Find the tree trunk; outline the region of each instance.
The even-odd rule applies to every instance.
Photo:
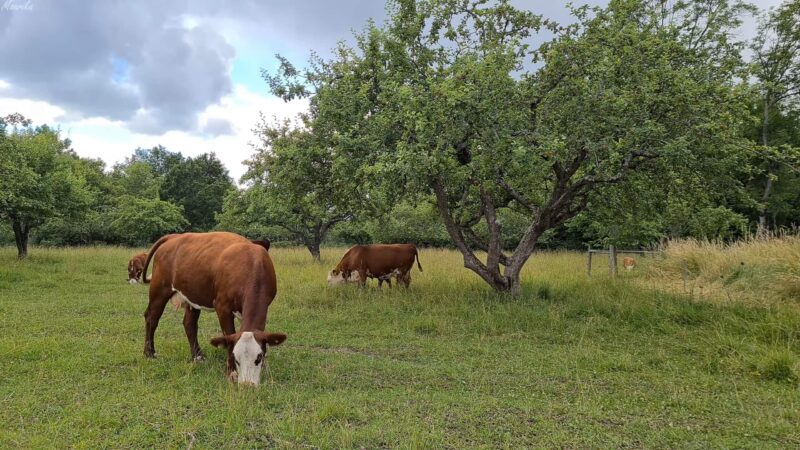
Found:
[[[30,228],[24,224],[17,221],[14,221],[12,224],[13,231],[14,229],[15,240],[18,252],[18,259],[25,259],[28,255],[28,240]]]
[[[307,243],[306,246],[316,263],[317,262],[321,262],[320,247],[320,242],[318,241],[312,241],[314,242]]]
[[[764,233],[767,229],[767,213],[768,201],[771,195],[773,188],[773,174],[777,171],[778,167],[777,163],[773,162],[769,162],[767,170],[767,177],[761,201],[763,210],[760,212],[758,228],[759,233]]]
[[[773,182],[772,177],[773,173],[777,168],[775,162],[769,162],[768,165],[765,185],[761,200],[763,208],[759,216],[758,227],[757,233],[760,235],[767,231],[767,227],[766,216],[767,204],[773,188]],[[768,97],[764,101],[764,111],[762,127],[762,144],[765,148],[769,145],[768,132],[770,103]]]
[[[504,285],[495,288],[496,291],[507,292],[516,297],[522,293],[522,284],[519,275],[522,270],[522,266],[526,264],[524,262],[518,266],[514,264],[507,266],[503,276]],[[526,262],[527,258],[525,258]]]
[[[469,269],[476,273],[496,291],[505,292],[510,290],[509,280],[499,273],[499,264],[495,261],[494,267],[489,267],[480,260],[466,243],[462,229],[455,221],[451,212],[446,191],[440,179],[434,178],[432,182],[437,201],[437,206],[446,229],[456,247],[462,254],[464,261],[464,267]],[[498,249],[489,248],[488,259],[493,260],[499,257]],[[489,218],[490,233],[500,231],[495,221]],[[499,246],[497,237],[490,238],[493,246]]]
[[[533,252],[540,236],[552,223],[549,214],[545,217],[539,216],[529,226],[513,253],[508,257],[503,256],[501,250],[501,226],[496,220],[494,206],[489,197],[482,190],[483,213],[486,218],[490,236],[488,245],[485,245],[487,252],[487,264],[483,263],[466,243],[464,232],[459,224],[455,220],[450,209],[447,193],[441,180],[437,178],[432,178],[432,186],[436,197],[438,209],[446,229],[457,249],[462,253],[464,260],[464,267],[469,269],[476,273],[496,291],[508,293],[517,296],[522,293],[520,274],[523,267]],[[502,258],[505,269],[501,275],[499,266]]]

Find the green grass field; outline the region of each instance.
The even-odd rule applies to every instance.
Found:
[[[325,275],[343,250],[325,249],[322,265],[314,264],[304,249],[272,249],[280,291],[270,310],[270,330],[288,332],[288,342],[270,352],[261,388],[240,388],[224,379],[224,353],[207,344],[220,330],[214,313],[202,313],[199,338],[208,358],[204,363],[188,363],[189,351],[179,313],[167,309],[156,334],[157,361],[143,359],[143,313],[147,300],[147,287],[126,285],[126,263],[134,250],[115,248],[57,249],[32,248],[30,260],[18,262],[11,248],[0,250],[0,448],[506,448],[800,448],[800,309],[792,305],[764,306],[699,302],[646,289],[625,274],[613,282],[599,275],[586,280],[583,255],[572,253],[536,254],[526,268],[524,295],[516,299],[494,294],[462,266],[460,256],[452,251],[425,250],[420,257],[424,274],[414,269],[410,291],[326,287]]]

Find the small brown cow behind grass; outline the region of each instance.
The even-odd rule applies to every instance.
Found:
[[[131,284],[137,284],[141,279],[145,263],[147,257],[147,253],[141,253],[132,257],[129,262],[128,267],[128,282]]]
[[[623,260],[623,266],[624,266],[626,270],[630,271],[634,269],[635,268],[636,262],[634,258],[632,257],[625,257]]]

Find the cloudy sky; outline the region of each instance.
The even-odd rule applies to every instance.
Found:
[[[370,16],[380,22],[385,17],[383,0],[258,0],[232,1],[194,0],[158,1],[0,0],[0,117],[17,111],[41,124],[59,125],[64,136],[73,140],[73,148],[82,156],[103,158],[109,166],[131,154],[136,147],[150,147],[160,144],[189,156],[215,151],[236,180],[245,171],[241,163],[251,152],[252,129],[261,113],[267,116],[290,117],[305,109],[305,101],[285,103],[269,94],[260,74],[260,68],[274,69],[276,52],[299,64],[306,61],[311,49],[325,55],[338,40],[350,38],[353,29],[361,29]],[[563,22],[568,16],[563,3],[545,0],[516,0],[517,5]],[[776,6],[781,0],[759,0],[759,7]],[[601,4],[604,0],[576,0],[575,4]],[[752,34],[752,22],[743,28],[742,34]]]

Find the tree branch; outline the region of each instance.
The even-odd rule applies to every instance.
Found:
[[[499,273],[498,265],[501,253],[501,226],[497,223],[495,210],[493,200],[482,186],[480,192],[481,202],[483,206],[484,216],[486,221],[489,234],[489,240],[487,254],[487,260],[486,264],[488,268]]]
[[[489,246],[482,240],[477,235],[471,228],[463,228],[463,232],[465,236],[475,248],[488,253]],[[509,264],[510,258],[502,252],[499,255],[499,263],[506,266]]]
[[[488,273],[487,267],[478,259],[465,243],[463,234],[461,229],[454,221],[449,205],[449,201],[442,182],[438,176],[434,176],[431,180],[433,188],[437,201],[437,206],[446,228],[456,246],[463,255],[465,263],[465,267],[469,268],[485,278]]]
[[[516,201],[521,205],[532,212],[536,213],[538,210],[538,208],[531,204],[517,191],[506,182],[502,177],[498,177],[497,181],[500,186]]]

